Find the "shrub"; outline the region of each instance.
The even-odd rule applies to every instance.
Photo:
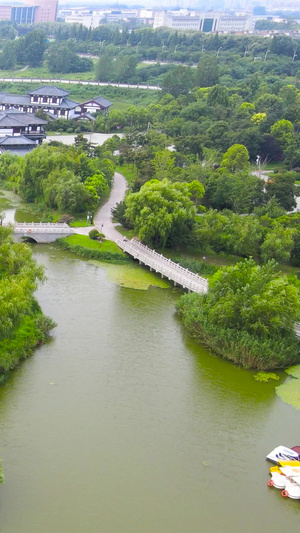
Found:
[[[93,240],[99,240],[100,236],[101,235],[102,235],[104,234],[100,234],[98,230],[97,229],[93,229],[91,230],[90,230],[89,234],[89,238]]]

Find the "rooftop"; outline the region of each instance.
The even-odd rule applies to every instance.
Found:
[[[20,136],[10,136],[0,137],[0,146],[5,146],[3,147],[10,146],[29,146],[36,145],[36,142],[22,135]]]
[[[50,86],[44,86],[34,90],[28,93],[30,95],[35,96],[33,95],[46,96],[51,96],[62,97],[66,96],[70,93],[69,92],[62,89],[57,88],[59,87],[48,85]]]
[[[12,109],[14,110],[2,111],[0,113],[0,127],[21,127],[33,125],[46,125],[47,121],[39,118],[32,114],[26,113]]]

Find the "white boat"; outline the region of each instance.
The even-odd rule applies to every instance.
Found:
[[[288,497],[292,499],[299,500],[300,498],[300,478],[299,476],[295,477],[286,477],[286,484],[285,489],[280,494],[284,497]]]
[[[280,461],[299,460],[299,453],[296,451],[292,449],[283,446],[279,446],[272,450],[266,457],[266,459],[275,464],[276,464]]]

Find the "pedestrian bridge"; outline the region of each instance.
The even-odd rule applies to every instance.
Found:
[[[135,239],[129,240],[123,239],[125,240],[117,240],[118,246],[125,252],[129,254],[141,264],[149,266],[151,271],[153,270],[161,274],[161,276],[173,281],[175,286],[178,285],[192,292],[201,293],[207,292],[208,288],[208,283],[206,279],[192,272],[146,246]]]
[[[16,241],[27,241],[39,243],[51,243],[55,241],[60,238],[66,237],[75,234],[74,230],[65,223],[16,223],[14,226],[14,237]]]
[[[130,240],[125,239],[117,241],[118,246],[125,252],[129,254],[141,264],[149,266],[151,271],[153,270],[158,273],[160,273],[162,278],[164,277],[174,282],[174,286],[178,285],[192,292],[201,293],[207,292],[208,288],[208,281],[204,278],[192,272],[146,246],[134,239]],[[294,326],[295,332],[298,338],[300,338],[300,323],[296,322]]]

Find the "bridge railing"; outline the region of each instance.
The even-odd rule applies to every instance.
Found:
[[[14,233],[26,233],[24,232],[33,233],[70,233],[70,234],[74,232],[73,228],[69,227],[66,223],[18,223],[14,225]]]
[[[131,255],[157,272],[161,273],[162,275],[189,290],[199,293],[206,292],[208,287],[208,283],[207,280],[173,262],[173,261],[133,239],[130,241],[117,241],[117,243],[123,250]]]

